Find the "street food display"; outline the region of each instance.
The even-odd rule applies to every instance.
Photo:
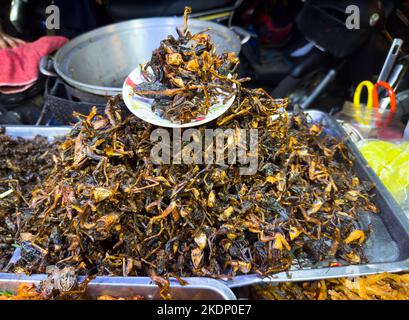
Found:
[[[155,144],[149,139],[156,128],[132,115],[125,116],[119,105],[120,97],[110,99],[102,115],[95,107],[88,115],[76,114],[78,121],[69,133],[53,142],[37,136],[34,140],[12,139],[4,134],[0,135],[0,148],[3,156],[0,161],[0,271],[31,274],[48,273],[48,278],[38,287],[28,284],[21,285],[17,293],[0,292],[0,299],[82,299],[88,283],[95,276],[149,276],[159,286],[162,298],[169,298],[169,277],[176,278],[183,285],[187,276],[227,279],[244,274],[267,276],[293,267],[332,266],[367,263],[363,247],[372,230],[363,222],[362,213],[377,214],[378,209],[372,198],[373,184],[358,178],[353,169],[354,160],[343,142],[325,133],[321,124],[312,122],[303,112],[286,113],[287,99],[274,99],[263,90],[246,88],[235,72],[239,61],[232,53],[217,55],[210,37],[204,33],[192,34],[187,31],[187,9],[184,26],[176,40],[169,35],[152,54],[152,59],[141,69],[146,82],[134,88],[136,94],[154,98],[153,108],[172,121],[187,122],[201,114],[206,114],[209,107],[222,93],[228,98],[235,94],[234,103],[225,115],[211,124],[224,132],[257,129],[257,171],[250,175],[240,175],[238,164],[196,163],[169,164],[155,162],[150,155]],[[407,275],[384,274],[351,280],[329,280],[303,284],[286,283],[255,288],[255,294],[266,299],[293,298],[298,299],[407,298]],[[78,284],[78,275],[86,276],[86,280]],[[18,257],[9,263],[18,248]],[[204,134],[206,126],[197,129]],[[115,299],[109,295],[99,299]]]
[[[239,273],[257,273],[265,275],[288,269],[295,259],[308,259],[311,263],[331,259],[359,263],[366,260],[361,248],[368,232],[360,223],[359,212],[363,210],[377,212],[368,194],[371,186],[361,182],[351,171],[351,161],[343,144],[327,136],[319,140],[320,129],[317,125],[309,126],[305,117],[301,114],[290,117],[278,111],[278,104],[261,91],[243,90],[240,103],[232,113],[219,121],[220,127],[232,129],[258,127],[260,136],[258,153],[260,168],[255,175],[239,175],[237,166],[221,168],[215,164],[205,165],[155,165],[150,158],[151,144],[149,138],[152,127],[133,117],[122,119],[120,111],[111,100],[104,115],[97,115],[95,111],[78,122],[60,145],[52,171],[32,193],[30,204],[34,211],[20,227],[17,241],[21,248],[21,259],[15,268],[31,273],[43,273],[47,265],[72,266],[81,274],[95,273],[99,275],[161,275],[229,277]],[[270,117],[275,114],[280,116],[275,120]]]

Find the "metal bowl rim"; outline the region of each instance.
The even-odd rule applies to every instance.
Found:
[[[122,93],[122,87],[107,87],[89,84],[76,80],[69,76],[62,63],[67,56],[82,45],[92,39],[96,40],[110,35],[109,31],[124,32],[135,29],[156,26],[160,23],[163,26],[172,26],[183,25],[183,18],[177,17],[157,17],[153,18],[134,19],[101,27],[83,34],[73,39],[58,50],[53,61],[53,66],[58,75],[69,84],[81,90],[99,95],[114,95]],[[239,37],[230,29],[222,25],[210,21],[206,21],[195,19],[189,19],[189,25],[196,27],[210,28],[222,35],[226,33],[227,30],[232,37],[233,41],[232,50],[240,52],[241,46]]]

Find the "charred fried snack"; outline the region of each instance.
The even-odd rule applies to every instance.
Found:
[[[75,268],[79,274],[95,273],[101,275],[159,275],[230,277],[238,274],[255,273],[266,275],[289,269],[292,264],[305,265],[340,263],[359,263],[365,260],[362,247],[369,232],[361,222],[360,213],[376,210],[368,194],[371,186],[361,182],[353,173],[351,159],[343,143],[324,134],[320,125],[309,123],[307,117],[301,113],[290,117],[282,110],[286,102],[278,103],[261,90],[249,90],[241,88],[238,98],[227,116],[218,120],[219,129],[259,128],[258,156],[259,170],[253,175],[239,175],[238,165],[219,166],[215,164],[154,164],[149,156],[153,145],[149,138],[153,127],[133,116],[123,119],[113,100],[109,102],[104,115],[97,115],[94,109],[89,116],[83,116],[60,146],[54,169],[40,187],[34,190],[31,205],[36,212],[23,228],[27,241],[20,239],[23,254],[18,268],[27,272],[44,272],[47,265]]]
[[[178,39],[170,35],[165,40],[161,41],[159,48],[153,51],[151,60],[141,67],[142,75],[146,82],[136,86],[134,93],[155,99],[151,108],[162,117],[173,122],[187,123],[200,116],[208,114],[209,107],[219,101],[221,95],[226,100],[231,97],[245,79],[237,80],[237,74],[234,73],[239,63],[239,59],[235,56],[233,52],[217,55],[215,47],[208,34],[202,32],[192,35],[187,28],[188,15],[191,11],[188,6],[185,10],[185,20],[183,30],[177,29]]]
[[[271,284],[252,287],[253,298],[259,299],[278,300],[286,299],[297,300],[409,300],[409,274],[400,274],[382,273],[384,274],[373,275],[362,277],[333,279],[300,283],[283,283],[276,285]]]
[[[52,155],[56,148],[50,145],[45,137],[37,137],[32,140],[27,140],[20,138],[14,139],[4,134],[0,134],[0,151],[1,155],[0,160],[0,270],[3,270],[7,265],[15,248],[16,241],[20,236],[21,227],[25,224],[26,219],[31,215],[32,210],[29,206],[32,191],[49,173],[53,166],[53,162]]]

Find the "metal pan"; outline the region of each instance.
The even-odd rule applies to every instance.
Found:
[[[74,88],[99,95],[115,95],[122,93],[122,84],[130,72],[140,64],[149,60],[154,49],[158,47],[161,41],[169,35],[176,36],[176,28],[183,25],[183,18],[168,17],[164,18],[155,18],[137,19],[110,25],[88,32],[75,38],[58,50],[53,61],[53,67],[56,73]],[[226,51],[239,53],[242,45],[251,37],[244,29],[237,27],[228,28],[214,22],[189,19],[189,30],[194,33],[208,29],[207,33],[211,36],[218,53]],[[40,64],[40,71],[47,76],[56,75],[49,68],[49,64],[46,57]],[[239,35],[243,36],[241,40]]]
[[[365,245],[364,249],[369,261],[367,264],[333,267],[321,267],[317,266],[300,269],[295,265],[290,271],[278,273],[270,277],[262,278],[255,274],[235,276],[233,280],[223,281],[228,287],[238,287],[265,282],[304,281],[342,277],[367,275],[385,272],[396,272],[409,270],[409,221],[402,209],[396,202],[377,176],[369,166],[356,147],[348,137],[343,128],[327,114],[320,111],[310,110],[306,112],[313,122],[323,124],[326,133],[335,137],[346,141],[346,146],[355,158],[354,165],[354,170],[360,179],[373,182],[375,186],[375,195],[374,200],[380,211],[378,214],[369,214],[361,213],[366,223],[372,225],[372,231]],[[6,133],[15,136],[23,136],[29,138],[39,134],[51,137],[63,134],[70,128],[59,128],[23,127],[19,127],[6,127]],[[198,281],[208,281],[204,277]]]

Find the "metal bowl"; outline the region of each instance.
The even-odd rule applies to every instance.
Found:
[[[53,66],[58,75],[71,85],[84,91],[100,95],[113,95],[121,93],[123,81],[134,68],[150,59],[152,51],[159,46],[160,42],[170,34],[176,36],[176,27],[183,26],[183,18],[148,18],[146,19],[138,19],[114,24],[97,29],[75,38],[61,48],[55,56]],[[222,25],[207,21],[189,19],[189,30],[193,33],[209,29],[208,33],[214,42],[218,53],[225,51],[232,51],[238,54],[241,48],[240,38],[234,31]]]

